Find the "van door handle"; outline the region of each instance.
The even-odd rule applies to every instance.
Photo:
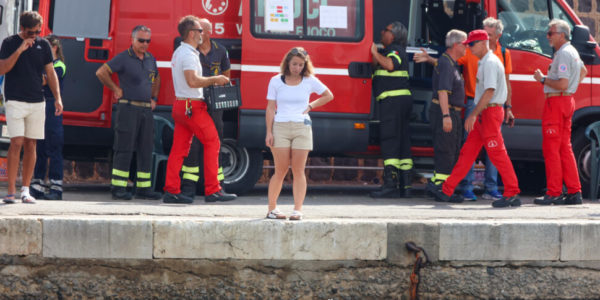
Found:
[[[371,63],[367,62],[350,62],[348,69],[349,76],[352,78],[371,78],[372,74],[372,67]]]

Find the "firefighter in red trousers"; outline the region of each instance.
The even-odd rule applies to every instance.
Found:
[[[194,16],[186,16],[181,19],[178,25],[178,31],[183,41],[175,51],[172,58],[172,74],[176,100],[173,105],[172,116],[175,124],[173,142],[168,161],[163,203],[192,203],[193,199],[182,194],[180,188],[181,183],[179,174],[185,157],[188,155],[193,135],[197,137],[204,146],[204,154],[205,201],[209,202],[233,200],[238,196],[224,193],[219,183],[218,176],[218,159],[220,147],[219,137],[213,121],[207,111],[207,106],[203,99],[203,87],[216,84],[221,85],[228,83],[229,79],[222,75],[207,77],[202,77],[202,69],[197,48],[202,42],[202,29],[198,18]]]
[[[507,89],[503,64],[497,56],[490,50],[488,42],[489,38],[487,32],[483,30],[475,30],[470,32],[467,40],[463,43],[469,46],[472,53],[480,59],[478,67],[475,94],[475,108],[465,120],[465,129],[469,134],[462,148],[457,162],[450,175],[444,183],[442,189],[434,191],[436,201],[445,202],[462,202],[462,196],[453,193],[456,187],[468,172],[483,146],[486,150],[492,162],[497,168],[503,180],[505,188],[502,198],[492,202],[492,207],[520,206],[521,202],[518,196],[520,192],[516,175],[506,150],[501,131],[501,126],[504,119],[504,111],[503,106],[507,96]]]
[[[571,140],[571,132],[572,118],[574,111],[574,99],[572,95],[576,92],[578,85],[586,75],[587,71],[576,50],[570,43],[570,26],[566,21],[554,19],[550,22],[547,37],[551,46],[556,50],[553,60],[549,67],[547,77],[539,69],[535,70],[534,78],[542,84],[546,100],[542,117],[542,126],[543,142],[542,147],[545,163],[547,183],[547,191],[543,198],[534,199],[534,203],[539,205],[582,204],[581,186],[576,163],[572,149]],[[567,188],[567,196],[562,195],[563,181]]]

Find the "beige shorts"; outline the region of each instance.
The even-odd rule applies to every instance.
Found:
[[[32,139],[44,139],[45,109],[46,102],[33,103],[11,100],[5,101],[7,129],[10,138],[19,137],[24,137]]]
[[[273,126],[274,148],[289,148],[301,150],[312,150],[313,146],[312,133],[312,126],[299,122],[274,122]]]

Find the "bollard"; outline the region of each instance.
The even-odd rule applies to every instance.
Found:
[[[407,242],[405,245],[408,251],[414,253],[416,259],[410,279],[411,283],[409,291],[410,291],[410,300],[418,300],[419,298],[418,289],[420,281],[420,269],[426,266],[429,261],[428,255],[423,248],[418,246],[413,242]],[[423,256],[418,255],[422,252]]]

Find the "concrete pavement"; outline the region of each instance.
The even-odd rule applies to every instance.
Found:
[[[373,188],[363,187],[337,187],[326,186],[309,188],[303,211],[307,220],[347,219],[386,220],[479,220],[600,220],[600,203],[584,200],[584,205],[574,206],[534,206],[532,196],[522,197],[523,206],[518,208],[497,209],[491,207],[491,201],[483,200],[458,204],[439,203],[430,198],[419,196],[409,199],[372,199],[367,194]],[[241,196],[236,201],[221,203],[205,203],[202,196],[197,196],[193,205],[164,204],[160,201],[149,201],[141,200],[121,201],[111,200],[109,192],[106,188],[85,187],[65,192],[64,201],[39,201],[34,205],[18,203],[14,205],[0,204],[0,217],[19,216],[42,216],[87,217],[109,216],[163,218],[212,218],[263,219],[267,212],[266,186],[256,188],[250,195]],[[293,209],[293,198],[288,187],[283,191],[279,200],[279,208],[288,215]]]

